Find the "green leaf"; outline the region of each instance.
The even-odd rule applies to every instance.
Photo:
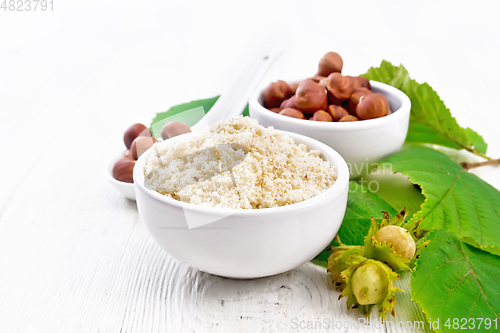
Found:
[[[248,103],[242,113],[243,116],[249,116],[249,105]]]
[[[191,127],[195,124],[208,112],[218,99],[219,95],[211,98],[193,101],[174,106],[165,112],[157,113],[154,119],[152,120],[150,128],[154,137],[161,137],[161,129],[167,122],[174,121],[178,121],[186,123]],[[203,112],[200,112],[198,108],[203,107]]]
[[[496,254],[500,254],[500,234],[498,230],[500,226],[500,192],[496,189],[475,175],[468,172],[444,154],[430,148],[419,146],[415,146],[394,154],[382,160],[381,164],[390,163],[394,172],[400,172],[408,176],[411,181],[421,186],[423,195],[427,198],[419,212],[412,217],[412,222],[423,218],[420,228],[429,231],[433,229],[446,229],[461,239],[486,251]]]
[[[349,187],[349,193],[346,212],[340,229],[338,233],[340,239],[344,244],[351,245],[364,245],[364,238],[370,229],[372,216],[377,219],[381,219],[384,215],[383,211],[387,211],[392,217],[398,213],[385,200],[375,193],[369,191],[368,188],[360,184],[354,182],[350,182]]]
[[[395,87],[406,93],[412,102],[409,131],[407,138],[407,142],[418,143],[429,143],[436,144],[458,149],[461,148],[481,154],[485,154],[488,146],[480,135],[469,128],[465,129],[459,126],[456,120],[435,91],[426,83],[420,84],[411,78],[405,68],[401,65],[397,67],[384,60],[378,68],[372,67],[368,71],[364,76],[369,79],[385,83]]]
[[[198,100],[193,101],[174,106],[165,112],[157,113],[154,119],[152,120],[150,128],[154,137],[161,137],[161,128],[167,123],[171,121],[178,121],[186,123],[190,126],[195,125],[212,107],[220,96],[216,96],[211,98]],[[247,104],[242,114],[245,116],[249,116],[249,106]]]
[[[430,244],[422,250],[410,283],[412,299],[418,303],[433,323],[439,318],[439,332],[459,331],[456,327],[450,329],[444,325],[449,318],[452,325],[454,317],[463,320],[460,325],[467,319],[467,329],[460,331],[467,332],[498,332],[500,312],[500,257],[496,256],[464,243],[452,234],[444,230],[435,230],[428,236],[431,240]],[[478,318],[488,318],[492,321],[497,318],[497,328],[494,324],[487,330],[483,320],[481,328],[478,327],[479,322]],[[473,318],[475,322],[475,329],[469,329]]]
[[[445,135],[436,131],[431,127],[427,125],[420,123],[411,121],[409,125],[408,133],[406,139],[406,143],[433,143],[452,148],[457,149],[463,149],[460,145],[446,137]]]
[[[350,182],[346,213],[338,234],[342,242],[347,245],[364,245],[364,237],[369,231],[371,223],[371,217],[380,218],[384,217],[382,211],[386,211],[393,215],[397,213],[386,201],[376,194],[369,191],[367,187],[355,182]],[[330,253],[328,246],[319,254],[311,260],[314,264],[326,267]],[[330,244],[330,246],[337,246],[339,245],[334,239]]]
[[[399,174],[395,174],[386,170],[377,169],[363,176],[358,181],[364,180],[373,191],[393,207],[396,211],[400,211],[406,208],[410,217],[419,211],[421,206],[425,199],[420,189],[410,182],[406,176]]]
[[[482,137],[476,132],[470,128],[466,128],[466,133],[467,131],[470,140],[473,144],[475,148],[479,151],[483,153],[486,153],[488,145],[487,144]]]

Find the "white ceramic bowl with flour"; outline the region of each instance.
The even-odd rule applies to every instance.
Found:
[[[305,201],[282,207],[259,209],[226,209],[205,207],[179,201],[165,196],[145,186],[144,170],[148,152],[139,158],[134,169],[134,179],[136,198],[139,213],[153,239],[171,256],[205,272],[232,278],[257,278],[276,274],[290,270],[312,259],[328,245],[339,229],[345,213],[347,199],[349,175],[347,165],[341,156],[331,148],[318,141],[295,133],[280,132],[293,138],[297,144],[304,143],[310,150],[320,150],[323,159],[330,162],[337,170],[337,179],[333,185],[320,194]],[[190,228],[193,222],[212,222],[201,226]],[[188,133],[169,140],[183,140],[193,133]]]

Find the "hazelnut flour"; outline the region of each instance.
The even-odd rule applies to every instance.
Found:
[[[315,150],[308,151],[305,144],[296,144],[292,138],[279,133],[271,127],[265,128],[250,118],[241,116],[229,120],[221,121],[208,131],[190,134],[183,139],[155,143],[148,156],[145,167],[146,186],[168,197],[185,202],[208,207],[243,209],[256,209],[283,206],[300,202],[316,196],[330,187],[337,178],[337,170],[320,157],[320,152]],[[227,147],[231,144],[241,145],[247,148],[248,152],[243,149],[220,151],[216,147]],[[234,175],[235,187],[231,176],[231,169]]]

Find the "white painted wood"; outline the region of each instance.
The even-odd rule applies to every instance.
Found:
[[[490,144],[489,155],[500,156],[497,125],[500,119],[495,97],[500,89],[496,64],[500,51],[495,43],[498,20],[490,19],[494,2],[477,7],[432,3],[432,11],[423,5],[397,4],[381,1],[374,4],[313,3],[310,10],[296,4],[258,2],[218,5],[236,15],[212,11],[213,2],[185,2],[158,3],[151,0],[137,3],[91,1],[70,3],[57,2],[54,13],[12,13],[0,11],[0,306],[0,332],[310,332],[322,330],[293,330],[292,321],[357,320],[358,312],[345,310],[345,300],[338,301],[324,269],[308,264],[278,276],[254,280],[230,280],[202,273],[172,259],[152,242],[141,223],[134,203],[123,198],[106,182],[104,175],[108,159],[122,149],[121,136],[127,126],[136,121],[148,123],[155,113],[175,104],[220,93],[238,65],[236,55],[261,33],[284,26],[295,31],[291,49],[268,77],[299,77],[316,70],[312,65],[325,50],[336,49],[344,56],[346,73],[357,74],[384,58],[405,64],[415,78],[428,81],[439,92],[460,122],[477,130]],[[334,4],[341,12],[355,12],[361,22],[372,22],[374,13],[378,13],[378,33],[391,34],[390,45],[379,46],[380,40],[353,41],[325,29],[326,17]],[[406,293],[397,296],[396,321],[421,321],[422,315]],[[500,189],[499,168],[488,167],[473,171]],[[413,332],[413,330],[363,327],[350,332]],[[366,36],[363,25],[351,25],[352,36]],[[397,283],[408,292],[408,276],[403,276]],[[296,45],[298,40],[309,40],[310,50]]]

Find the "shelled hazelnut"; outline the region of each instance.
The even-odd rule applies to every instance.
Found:
[[[366,88],[361,87],[357,88],[356,88],[349,98],[347,102],[347,109],[351,115],[356,115],[356,108],[359,102],[360,98],[366,95],[371,94],[372,94],[372,91]]]
[[[361,86],[361,84],[360,80],[357,79],[357,77],[351,76],[345,76],[349,81],[351,84],[351,88],[352,86],[353,92],[356,88],[360,88]]]
[[[326,54],[320,59],[318,67],[318,73],[316,74],[326,77],[335,72],[342,72],[343,65],[343,61],[341,57],[338,53],[334,52],[329,52]]]
[[[123,157],[115,163],[112,173],[113,173],[113,176],[116,180],[129,183],[133,183],[133,169],[135,165],[136,161],[134,159],[127,157]]]
[[[285,81],[280,80],[270,83],[264,92],[264,103],[267,108],[279,107],[283,101],[289,98],[293,95],[293,92],[289,85]]]
[[[148,137],[138,136],[132,143],[131,147],[131,151],[133,158],[137,160],[143,153],[151,147],[152,147],[156,140],[154,137]]]
[[[363,87],[371,90],[371,86],[369,80],[364,77],[360,76],[356,77],[356,78],[360,83],[362,88]]]
[[[384,96],[380,94],[372,93],[361,97],[358,104],[356,108],[356,112],[357,116],[360,120],[365,120],[377,118],[385,116],[390,113],[390,108],[389,104],[387,100]]]
[[[343,117],[349,114],[347,110],[341,106],[335,105],[329,105],[328,110],[329,113],[334,121],[338,121]]]
[[[281,110],[279,114],[282,115],[294,118],[301,119],[306,119],[306,118],[302,112],[296,109],[290,108],[286,108],[282,110]]]
[[[310,79],[306,79],[300,83],[297,89],[296,95],[296,99],[297,109],[301,111],[306,114],[312,114],[319,110],[326,110],[328,105],[327,94],[325,87],[321,85]]]
[[[183,134],[191,132],[191,130],[189,126],[185,123],[177,121],[172,121],[164,125],[161,131],[161,135],[163,140],[166,140],[173,137]]]
[[[362,87],[366,88],[371,89],[369,82],[367,79],[361,76],[346,76],[349,80],[354,91],[357,88]]]
[[[130,149],[133,141],[135,139],[139,136],[151,136],[151,133],[148,128],[144,125],[140,123],[137,123],[132,125],[128,128],[124,134],[123,140],[125,145],[127,149]]]
[[[338,105],[349,98],[353,91],[351,84],[348,78],[344,77],[341,73],[333,73],[328,76],[326,83],[326,87],[328,91],[328,100],[329,104],[334,104]]]
[[[288,99],[284,101],[283,102],[280,106],[281,109],[290,108],[298,109],[297,108],[296,95],[294,95]]]
[[[328,122],[332,122],[333,120],[332,116],[327,112],[325,111],[319,110],[318,112],[317,110],[309,120],[319,121]]]
[[[359,121],[359,119],[355,116],[349,114],[347,115],[346,115],[339,120],[339,122],[346,122]]]

